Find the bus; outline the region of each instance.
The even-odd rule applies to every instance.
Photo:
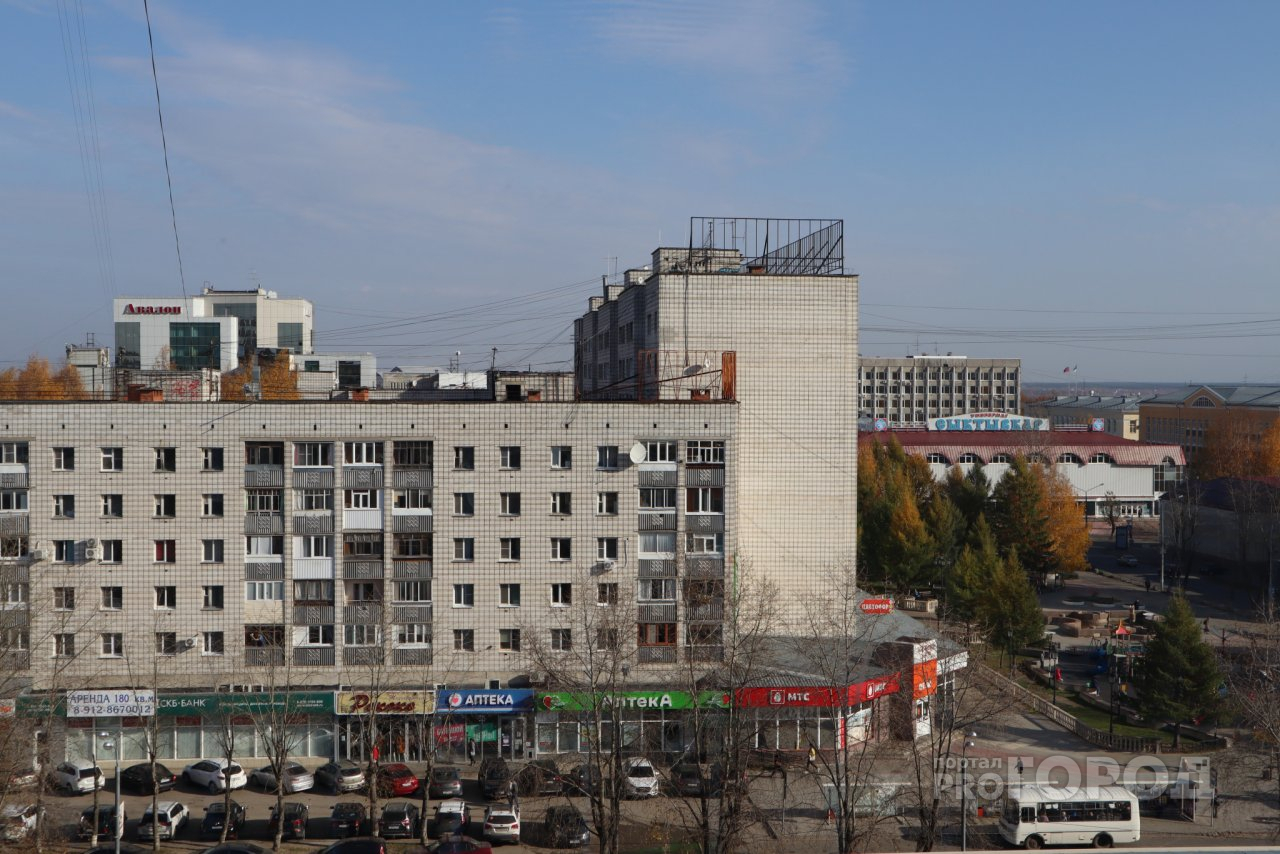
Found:
[[[1069,788],[1046,785],[1022,785],[1011,787],[1004,798],[999,824],[1000,834],[1006,842],[1029,849],[1040,849],[1047,845],[1089,845],[1107,849],[1116,843],[1137,842],[1140,838],[1140,819],[1137,795],[1120,786],[1080,787]]]

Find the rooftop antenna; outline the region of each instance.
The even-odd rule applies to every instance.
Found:
[[[496,346],[491,348],[491,362],[490,371],[495,370],[496,366],[496,357],[498,350]]]
[[[450,359],[450,372],[458,372],[460,369],[460,363],[461,351],[457,350]]]

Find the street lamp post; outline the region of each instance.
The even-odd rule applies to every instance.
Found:
[[[1090,493],[1094,490],[1102,487],[1106,485],[1104,481],[1099,483],[1086,489],[1084,493],[1084,502],[1083,506],[1084,516],[1087,521],[1090,517],[1089,509],[1088,505]]]
[[[114,741],[110,738],[110,734],[105,732],[98,733],[99,737],[104,738],[103,746],[109,750],[114,748],[115,767],[114,772],[114,802],[112,834],[115,854],[120,854],[121,837],[123,829],[120,813],[121,780],[120,775],[120,756],[122,736],[122,725],[117,731]]]
[[[967,750],[975,745],[974,739],[977,735],[975,731],[970,731],[966,736],[962,749],[962,754],[960,766],[961,797],[962,829],[961,850],[967,852]]]
[[[1007,629],[1006,632],[1009,657],[1009,663],[1010,681],[1014,680],[1015,676],[1014,658],[1013,635],[1012,629]]]

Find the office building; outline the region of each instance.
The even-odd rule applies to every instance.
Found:
[[[857,379],[859,418],[864,421],[884,421],[889,426],[911,426],[935,419],[973,413],[996,412],[1021,413],[1021,368],[1019,359],[985,359],[951,355],[940,356],[923,354],[903,358],[862,356],[859,360]]]

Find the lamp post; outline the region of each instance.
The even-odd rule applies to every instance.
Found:
[[[109,750],[114,749],[115,766],[114,771],[114,804],[112,833],[115,854],[120,854],[121,837],[123,829],[120,813],[121,780],[120,775],[120,756],[122,736],[122,724],[113,741],[108,732],[97,732],[97,736],[105,739],[102,746]],[[95,824],[97,819],[95,814]]]
[[[1114,734],[1114,727],[1116,712],[1116,704],[1118,688],[1118,675],[1116,671],[1116,663],[1115,658],[1113,655],[1109,668],[1109,682],[1110,686],[1109,709],[1109,733]]]
[[[1013,639],[1013,633],[1011,628],[1006,630],[1007,642],[1009,657],[1009,677],[1011,681],[1015,678],[1014,656]]]
[[[1106,485],[1104,481],[1097,484],[1086,489],[1084,493],[1084,501],[1083,508],[1086,521],[1090,518],[1088,503],[1090,493],[1094,490],[1102,487]]]
[[[975,745],[974,739],[977,735],[975,731],[970,731],[966,736],[962,749],[960,768],[961,794],[962,829],[961,850],[967,852],[967,750]]]

